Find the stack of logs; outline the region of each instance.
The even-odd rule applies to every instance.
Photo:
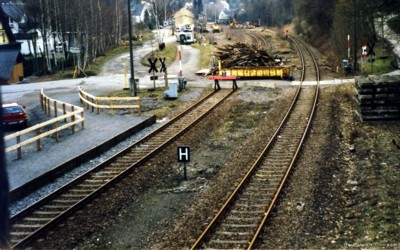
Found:
[[[250,45],[243,43],[238,43],[226,45],[222,47],[218,47],[215,56],[221,60],[223,69],[224,68],[261,67],[276,66],[280,62],[276,62],[274,57],[270,56],[265,49],[256,45]]]
[[[357,104],[357,108],[356,112],[362,121],[371,121],[394,120],[400,120],[400,75],[394,76],[382,75],[380,76],[371,76],[367,77],[361,76],[355,78],[355,99]]]

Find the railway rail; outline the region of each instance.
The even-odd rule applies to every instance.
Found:
[[[250,37],[254,42],[257,46],[267,48],[268,44],[265,38],[262,36],[255,33],[254,33],[249,32],[245,34]]]
[[[122,178],[130,173],[152,157],[157,153],[175,140],[199,121],[220,104],[234,92],[234,90],[220,90],[212,92],[200,100],[192,106],[146,137],[102,163],[93,169],[49,195],[10,218],[11,226],[11,240],[10,245],[15,249],[21,248],[54,226],[71,214],[75,212],[83,205],[87,203],[103,191],[116,183]]]
[[[215,216],[201,234],[193,245],[191,249],[252,249],[258,244],[268,218],[295,163],[312,121],[318,98],[320,76],[316,60],[309,49],[298,39],[294,37],[288,37],[297,48],[302,62],[302,73],[301,82],[305,81],[306,73],[306,61],[312,62],[317,83],[314,87],[306,87],[300,84],[294,97],[291,105],[285,116],[272,138],[241,181]],[[306,51],[308,55],[308,60],[303,52]]]
[[[250,37],[254,42],[257,46],[267,48],[268,44],[264,37],[255,33],[249,32],[247,32],[246,35]]]

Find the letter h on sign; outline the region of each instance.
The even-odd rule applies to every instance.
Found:
[[[178,147],[178,162],[190,162],[190,148],[188,147]]]

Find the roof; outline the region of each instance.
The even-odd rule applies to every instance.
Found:
[[[11,42],[9,43],[16,41],[11,29],[9,26],[9,23],[7,18],[4,12],[3,11],[2,6],[1,4],[0,13],[0,23],[1,23],[3,28],[5,31],[9,41]]]
[[[21,54],[20,53],[21,45],[18,43],[14,43],[12,44],[0,45],[0,82],[7,81],[9,80],[13,69],[15,64],[23,62],[24,60]]]
[[[132,15],[136,16],[140,16],[144,8],[144,5],[140,3],[141,4],[135,4],[131,5],[132,7],[131,6],[132,11]]]
[[[2,107],[7,107],[20,106],[20,104],[16,102],[3,102],[2,105]]]
[[[22,3],[20,2],[17,2],[13,3],[5,3],[1,4],[3,11],[6,15],[6,16],[11,17],[12,20],[19,22],[23,19],[24,15],[24,8]]]
[[[182,8],[182,9],[175,13],[174,17],[175,21],[175,25],[177,26],[187,24],[194,24],[194,16],[192,12],[185,8]]]

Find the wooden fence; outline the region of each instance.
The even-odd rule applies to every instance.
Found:
[[[81,128],[84,129],[84,110],[83,108],[49,98],[44,93],[41,89],[40,98],[41,107],[45,114],[50,117],[53,114],[55,118],[9,135],[4,137],[5,142],[16,139],[16,143],[11,146],[5,148],[5,152],[9,152],[17,149],[17,157],[22,158],[22,147],[32,143],[36,142],[37,151],[41,149],[41,139],[51,135],[55,134],[56,141],[59,141],[59,132],[70,127],[73,135],[75,132],[77,124],[81,123]],[[22,136],[27,138],[21,141]],[[33,131],[36,135],[32,137]]]
[[[100,109],[109,109],[112,111],[115,109],[137,109],[139,114],[141,113],[141,108],[140,97],[98,97],[90,94],[86,92],[79,87],[79,93],[80,99],[82,104],[86,105],[86,109],[91,109],[93,113],[96,108],[97,115],[98,113],[99,115]],[[136,102],[136,104],[132,104],[132,102]]]

